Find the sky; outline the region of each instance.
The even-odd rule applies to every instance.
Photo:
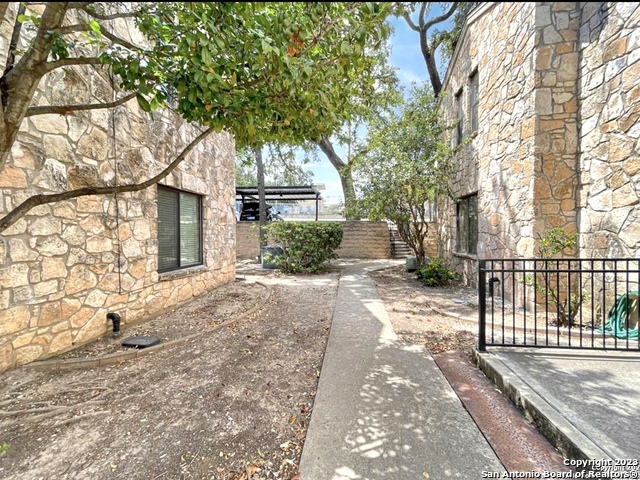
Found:
[[[402,85],[408,86],[413,82],[422,82],[428,79],[426,65],[420,50],[418,32],[411,30],[404,19],[391,17],[390,21],[394,29],[391,39],[392,52],[388,63],[397,68],[398,77]],[[327,188],[321,191],[321,195],[325,200],[325,204],[337,204],[344,200],[339,177],[335,169],[321,152],[319,156],[322,161],[304,166],[305,170],[313,172],[313,184],[323,184]]]

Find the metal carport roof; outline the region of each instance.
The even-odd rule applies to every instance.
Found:
[[[316,200],[320,198],[320,192],[312,186],[265,186],[265,201],[279,200],[283,201],[288,200],[292,201],[305,200]],[[236,200],[242,200],[249,199],[254,201],[258,201],[258,187],[236,187]]]

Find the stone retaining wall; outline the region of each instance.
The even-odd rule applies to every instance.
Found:
[[[344,258],[379,259],[391,257],[391,250],[388,226],[386,222],[347,221],[342,223],[344,227],[343,241],[337,252],[339,257]],[[255,259],[260,255],[257,222],[236,222],[236,254],[238,259]]]

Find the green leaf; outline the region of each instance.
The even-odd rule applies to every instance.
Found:
[[[201,52],[203,64],[206,66],[210,66],[212,65],[212,61],[211,56],[207,48],[202,48]]]
[[[146,112],[150,112],[151,110],[151,106],[147,100],[140,94],[139,94],[135,96],[137,100],[139,105],[142,109],[142,110]]]
[[[89,26],[94,33],[98,35],[101,35],[101,27],[99,23],[95,20],[91,20],[90,22],[89,20]]]

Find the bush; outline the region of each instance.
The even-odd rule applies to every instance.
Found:
[[[276,222],[266,225],[265,231],[270,241],[283,247],[285,254],[275,259],[277,265],[284,273],[296,273],[305,272],[309,273],[318,272],[326,269],[328,260],[338,257],[335,252],[340,246],[343,236],[343,226],[338,223],[314,222]]]
[[[417,275],[427,286],[436,287],[448,285],[447,284],[456,277],[455,272],[448,268],[443,259],[439,258],[436,258],[431,260],[424,266],[418,270]]]

